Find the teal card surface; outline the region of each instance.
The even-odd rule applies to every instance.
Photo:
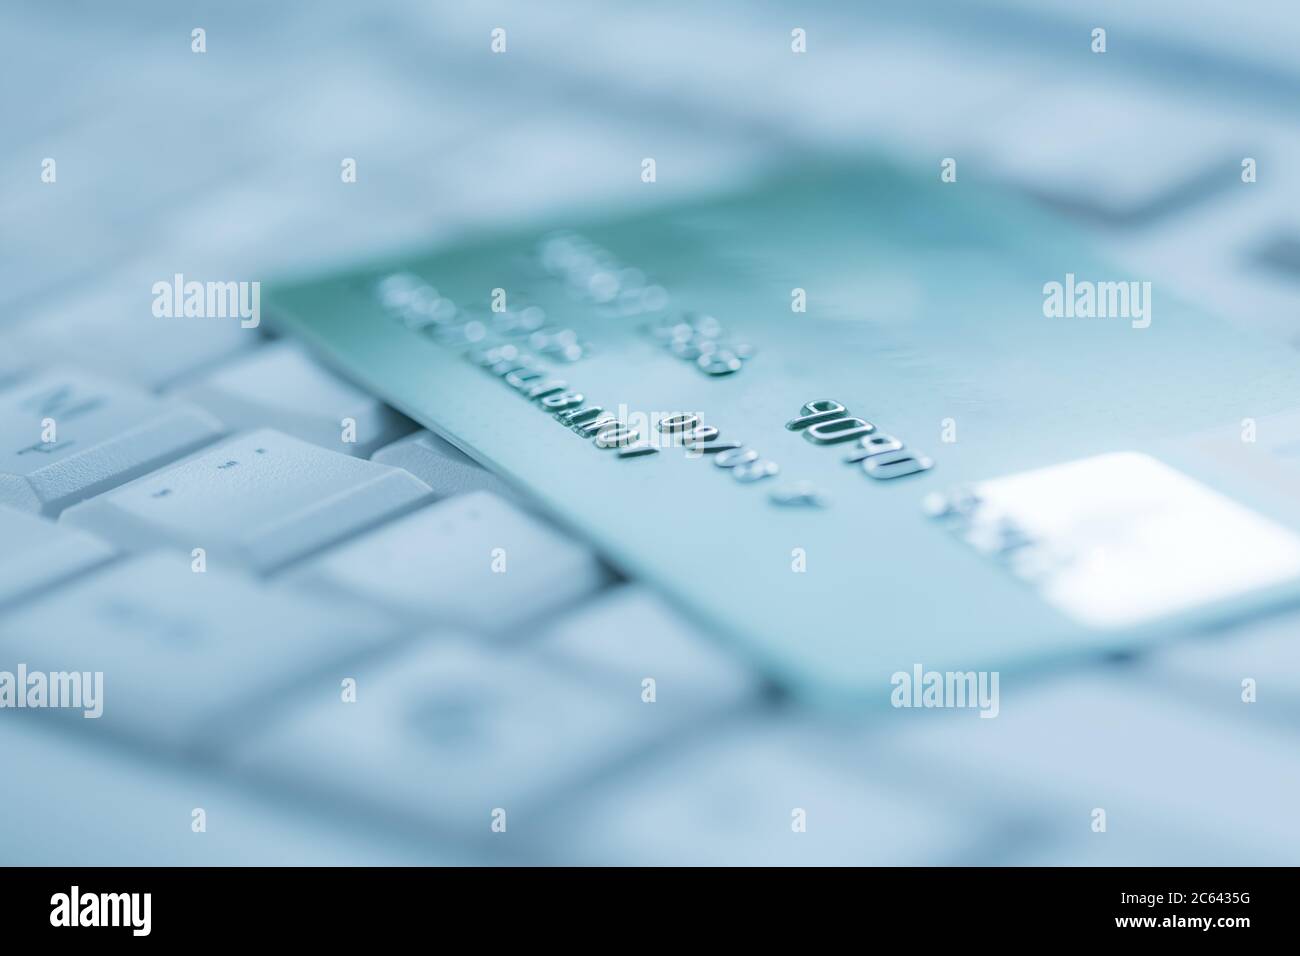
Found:
[[[509,479],[624,571],[662,590],[683,613],[788,684],[822,700],[885,704],[897,670],[1025,670],[1142,641],[1292,595],[1300,578],[1296,515],[1204,449],[1189,452],[1185,436],[1228,433],[1300,404],[1300,376],[1288,351],[1248,339],[1146,276],[1122,274],[1090,253],[1067,225],[1002,193],[916,177],[867,161],[798,170],[727,198],[593,221],[558,223],[281,284],[267,295],[272,323],[309,343],[326,361]],[[1215,586],[1205,584],[1225,561],[1241,571]]]

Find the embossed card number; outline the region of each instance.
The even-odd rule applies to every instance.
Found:
[[[845,458],[845,462],[859,464],[868,476],[880,480],[896,478],[929,470],[935,464],[928,456],[907,450],[900,439],[878,430],[873,423],[849,414],[846,406],[834,400],[820,399],[804,403],[799,415],[785,424],[790,431],[801,431],[806,439],[815,444],[828,445],[857,440],[859,445]]]

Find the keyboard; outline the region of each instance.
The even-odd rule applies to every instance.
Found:
[[[1110,49],[1093,53],[1090,22],[1070,6],[989,1],[976,10],[939,1],[860,11],[757,3],[734,17],[695,7],[595,13],[576,4],[300,10],[239,5],[121,22],[109,11],[6,10],[12,71],[35,69],[56,45],[69,60],[41,109],[15,106],[0,300],[0,703],[0,862],[19,864],[1151,865],[1292,863],[1297,849],[1300,531],[1295,301],[1300,264],[1297,209],[1294,13],[1254,4],[1230,20],[1102,4]],[[75,673],[78,706],[53,706]]]

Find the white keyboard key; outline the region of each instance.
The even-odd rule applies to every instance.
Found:
[[[447,499],[418,511],[324,555],[301,571],[301,581],[332,590],[339,589],[449,625],[486,633],[506,632],[523,622],[574,603],[603,585],[607,575],[590,549],[570,539],[489,492],[476,492]]]
[[[1240,187],[1241,143],[1254,141],[1237,127],[1235,117],[1160,96],[1135,94],[1132,89],[1105,82],[1067,83],[1041,91],[986,127],[986,162],[1029,194],[1089,218],[1115,224],[1139,223],[1194,204],[1220,190]],[[1060,116],[1070,116],[1080,129],[1090,129],[1090,147],[1083,150],[1065,139],[1041,135]]]
[[[1238,182],[1220,201],[1206,203],[1147,229],[1112,232],[1100,250],[1110,262],[1123,263],[1126,275],[1151,278],[1157,288],[1166,282],[1178,284],[1180,301],[1197,303],[1197,307],[1257,336],[1294,345],[1295,327],[1290,319],[1296,295],[1295,275],[1287,276],[1285,233],[1295,229],[1295,222],[1288,223],[1285,210],[1300,209],[1300,184],[1285,178],[1267,178],[1249,185]],[[1270,128],[1267,141],[1251,148],[1263,165],[1273,155],[1293,155],[1300,151],[1300,135],[1275,139]]]
[[[548,626],[535,645],[534,651],[584,679],[593,681],[617,694],[625,694],[640,707],[642,693],[652,688],[656,710],[679,714],[722,710],[736,705],[757,692],[759,682],[751,672],[714,646],[713,642],[646,587],[628,584],[616,588],[573,611]],[[655,683],[646,688],[647,678]]]
[[[51,516],[81,499],[100,493],[153,470],[213,441],[223,433],[219,422],[201,410],[182,403],[165,402],[131,387],[73,370],[57,370],[28,379],[0,393],[0,503]],[[53,442],[45,442],[48,427],[52,427]]]
[[[647,865],[920,865],[958,863],[987,840],[995,815],[985,812],[956,816],[950,794],[929,792],[911,783],[904,769],[865,749],[835,756],[826,753],[825,742],[843,735],[843,727],[796,724],[788,718],[754,717],[749,725],[671,752],[664,760],[647,760],[605,787],[564,802],[547,821],[543,832],[564,834],[559,850],[564,862],[585,865],[619,865],[631,862]]]
[[[233,432],[268,426],[335,451],[363,457],[412,429],[412,423],[379,400],[326,370],[294,343],[280,342],[260,348],[211,373],[201,382],[179,388],[174,394],[210,411]],[[345,429],[345,420],[351,419],[351,429]],[[343,440],[349,430],[351,441]]]
[[[0,506],[0,608],[21,597],[32,595],[75,574],[107,561],[114,553],[111,547],[93,536],[28,513]]]
[[[304,802],[253,794],[224,775],[131,757],[86,735],[68,735],[26,721],[0,720],[0,749],[6,764],[5,811],[0,816],[0,842],[6,865],[51,866],[232,866],[319,865],[326,866],[455,864],[466,861],[455,854],[410,837],[367,832],[354,820],[341,827],[335,819],[307,812]],[[205,812],[206,832],[194,833],[192,812],[199,807]]]
[[[657,735],[653,720],[630,721],[619,703],[559,672],[509,650],[488,650],[458,638],[434,638],[357,674],[356,703],[341,706],[337,683],[319,685],[313,705],[303,707],[231,758],[258,780],[291,781],[312,792],[329,791],[410,819],[445,827],[461,835],[490,834],[493,808],[505,808],[508,830],[530,827],[535,811],[550,795],[562,794],[571,782],[617,758],[627,758]]]
[[[0,390],[13,384],[32,371],[33,363],[24,356],[10,349],[5,341],[2,333],[0,333]]]
[[[144,388],[157,389],[263,340],[257,329],[241,329],[239,319],[187,318],[157,318],[151,312],[153,282],[173,280],[172,272],[160,264],[136,262],[90,290],[55,299],[49,306],[0,334],[0,350],[15,348],[38,360],[68,364]]]
[[[0,669],[11,670],[21,661],[32,672],[103,672],[102,717],[86,720],[78,710],[69,712],[85,730],[131,736],[176,747],[216,745],[263,721],[289,689],[330,667],[365,655],[399,631],[392,619],[353,602],[323,596],[310,600],[290,590],[265,586],[237,572],[214,569],[195,574],[187,555],[158,551],[118,563],[31,604],[21,606],[0,622]]]
[[[1300,235],[1291,231],[1272,234],[1258,243],[1253,255],[1253,261],[1258,265],[1292,279],[1300,278]]]
[[[239,436],[178,464],[71,509],[62,520],[98,534],[126,550],[137,551],[162,546],[205,549],[208,566],[245,565],[267,573],[428,499],[428,488],[408,473],[329,451],[266,428]]]
[[[1186,699],[1200,707],[1220,706],[1235,711],[1240,717],[1271,716],[1300,732],[1300,620],[1294,615],[1284,614],[1201,637],[1168,645],[1153,653],[1144,663],[1155,674],[1172,683]],[[1248,704],[1243,701],[1243,680],[1254,680],[1255,702]]]
[[[1116,671],[1061,680],[1024,678],[1023,693],[1013,695],[1003,679],[999,716],[985,720],[972,711],[897,710],[889,722],[888,747],[927,768],[934,788],[948,793],[983,791],[993,800],[1033,807],[1045,843],[1055,834],[1072,837],[1079,832],[1098,840],[1132,844],[1107,853],[1115,861],[1142,857],[1142,849],[1157,840],[1181,847],[1177,859],[1202,865],[1226,863],[1255,864],[1293,860],[1300,851],[1300,820],[1293,811],[1300,799],[1300,765],[1294,759],[1295,740],[1270,722],[1250,720],[1246,704],[1241,719],[1224,719],[1224,714],[1178,700],[1148,679]],[[1106,811],[1106,832],[1092,833],[1093,809]]]
[[[1070,828],[1034,824],[1009,833],[1001,846],[995,843],[989,849],[989,855],[974,862],[978,865],[1053,867],[1114,866],[1147,866],[1158,867],[1224,865],[1249,862],[1249,858],[1228,845],[1210,846],[1206,839],[1193,839],[1156,828],[1125,826],[1122,831],[1115,830],[1108,822],[1107,834],[1094,833],[1090,826]],[[1106,839],[1116,835],[1120,839]]]
[[[438,497],[446,497],[482,489],[507,498],[513,497],[513,492],[503,480],[479,465],[453,445],[426,430],[421,430],[380,449],[371,456],[373,461],[405,469],[430,486]]]

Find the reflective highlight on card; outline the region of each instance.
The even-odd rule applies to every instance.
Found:
[[[1145,454],[1122,451],[982,482],[956,492],[931,496],[926,503],[929,512],[963,542],[999,563],[1052,604],[1088,626],[1103,628],[1130,626],[1300,578],[1300,536]]]

